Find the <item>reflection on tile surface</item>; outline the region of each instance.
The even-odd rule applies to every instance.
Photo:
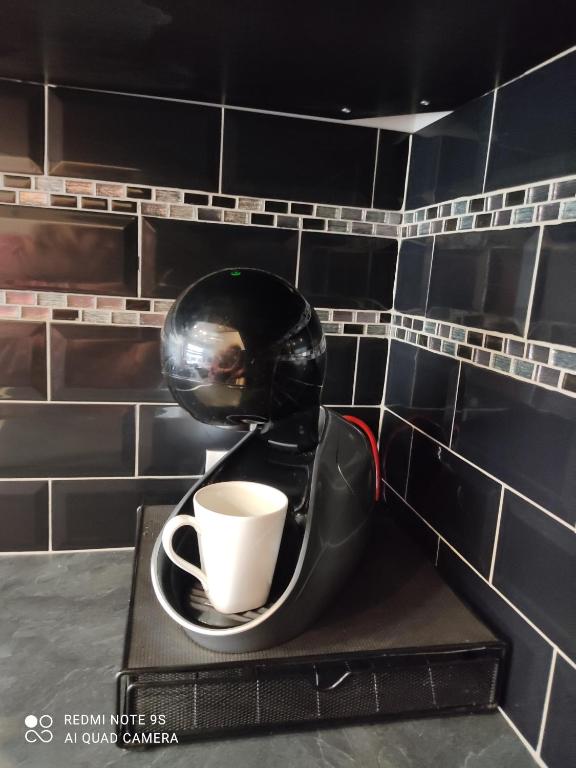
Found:
[[[576,740],[574,732],[574,713],[576,709],[576,670],[559,656],[557,657],[542,749],[542,756],[550,768],[565,768],[576,764]]]
[[[396,240],[347,235],[311,233],[303,233],[300,256],[298,287],[314,306],[366,309],[391,309],[397,251]]]
[[[552,652],[550,645],[509,605],[447,546],[441,543],[439,552],[438,565],[441,574],[460,596],[464,598],[495,633],[509,643],[507,673],[502,702],[503,709],[534,748],[537,744]]]
[[[51,88],[49,106],[50,128],[49,146],[50,173],[63,176],[72,176],[124,182],[212,190],[218,189],[220,145],[220,109],[167,100],[146,99],[128,96],[70,89]]]
[[[361,206],[370,205],[375,162],[376,130],[371,128],[339,125],[332,123],[230,110],[226,110],[224,140],[223,192],[234,194]]]
[[[568,345],[576,345],[576,303],[575,299],[576,281],[576,222],[545,227],[542,241],[533,303],[530,321],[529,338]]]
[[[0,550],[5,551],[27,551],[44,550],[48,548],[49,526],[48,493],[48,482],[0,482]]]
[[[326,336],[327,350],[327,367],[322,396],[322,403],[336,405],[352,403],[355,364],[356,360],[357,339],[353,337],[335,336]]]
[[[391,516],[399,527],[404,529],[409,535],[412,540],[418,544],[425,554],[428,559],[435,562],[438,545],[438,537],[426,523],[395,493],[385,486],[384,486],[382,507],[385,514]]]
[[[573,138],[576,133],[576,103],[574,99],[574,83],[576,79],[576,53],[572,53],[533,72],[500,89],[497,97],[486,185],[486,189],[494,189],[567,175],[576,172],[576,145]]]
[[[0,322],[0,399],[5,400],[11,399],[26,400],[42,400],[46,398],[47,383],[46,378],[46,329],[44,324],[27,322]]]
[[[173,475],[194,475],[203,474],[205,470],[205,450],[227,450],[234,446],[245,433],[240,431],[207,425],[193,419],[191,415],[177,406],[148,406],[142,405],[140,411],[139,474],[144,475],[168,476]]]
[[[473,101],[444,118],[423,129],[413,136],[410,164],[406,208],[410,209],[467,195],[472,195],[482,192],[486,155],[488,144],[492,106],[492,94]]]
[[[2,403],[0,407],[0,477],[45,477],[108,476],[131,475],[134,471],[134,412],[131,406],[104,405],[18,404]]]
[[[50,209],[0,206],[0,287],[124,295],[136,295],[138,267],[137,219],[129,216]]]
[[[347,405],[349,406],[335,407],[328,408],[331,410],[342,415],[351,415],[362,420],[371,430],[376,439],[377,438],[379,425],[380,413],[380,409],[375,407],[360,407]]]
[[[431,236],[406,240],[402,241],[398,259],[398,270],[396,282],[395,303],[395,309],[410,314],[425,314],[428,292],[434,240]]]
[[[412,435],[412,429],[408,424],[394,415],[391,411],[386,410],[383,415],[382,426],[380,434],[379,446],[382,480],[403,496],[405,492],[409,460]]]
[[[359,345],[354,402],[358,405],[380,405],[382,399],[384,379],[386,370],[388,339],[368,338],[359,338]]]
[[[173,401],[162,377],[159,344],[160,328],[135,328],[61,324],[52,324],[51,357],[52,397],[57,400],[106,401]]]
[[[436,238],[428,299],[427,316],[466,325],[519,334],[523,334],[529,298],[538,237],[538,228],[520,228],[512,230],[466,233],[440,236]]]
[[[576,655],[576,602],[574,598],[574,586],[576,582],[576,535],[535,507],[514,494],[506,492],[504,500],[494,575],[494,584],[562,649],[574,659]]]
[[[0,113],[4,115],[0,129],[0,170],[10,173],[42,173],[44,158],[44,89],[41,85],[3,81],[0,85]]]
[[[433,437],[447,444],[449,443],[454,410],[459,363],[454,359],[449,358],[393,340],[391,345],[385,402],[388,407]]]
[[[373,207],[384,209],[399,210],[402,206],[404,196],[405,180],[409,147],[409,134],[380,129]]]
[[[489,576],[500,497],[500,485],[447,450],[439,446],[420,433],[414,432],[412,443],[407,501],[420,514],[479,571],[485,576]]]
[[[234,267],[249,267],[269,270],[293,283],[295,279],[298,241],[298,233],[289,230],[229,225],[224,226],[173,220],[145,219],[143,226],[142,265],[142,292],[145,296],[161,298],[174,298],[189,285],[201,277],[219,269]]]
[[[555,514],[572,523],[576,521],[574,502],[576,495],[576,478],[573,470],[576,451],[576,399],[463,363],[460,381],[457,412],[454,427],[453,447],[461,454]]]
[[[134,540],[137,507],[146,504],[176,504],[194,483],[195,479],[145,479],[54,481],[52,495],[52,536],[54,549],[78,549],[133,546]]]

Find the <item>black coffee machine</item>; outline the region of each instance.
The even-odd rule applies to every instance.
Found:
[[[151,559],[153,588],[163,608],[200,645],[221,652],[243,652],[259,650],[285,642],[303,631],[338,595],[362,553],[368,536],[371,513],[378,492],[377,459],[373,437],[358,419],[355,424],[319,405],[326,364],[326,345],[320,321],[307,300],[286,281],[265,271],[250,269],[228,269],[204,277],[181,294],[169,312],[162,333],[163,371],[175,400],[201,422],[245,431],[239,442],[192,487],[171,514],[193,514],[192,497],[204,485],[230,480],[247,480],[275,486],[288,495],[289,507],[268,604],[259,609],[236,615],[222,615],[212,608],[198,581],[168,560],[158,538]],[[177,532],[174,549],[186,560],[200,564],[196,535],[188,528]]]

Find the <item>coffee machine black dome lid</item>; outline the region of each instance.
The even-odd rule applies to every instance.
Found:
[[[285,280],[264,270],[233,268],[212,273],[202,278],[184,291],[169,311],[162,332],[162,370],[175,400],[201,422],[225,426],[247,423],[270,423],[319,406],[325,370],[326,344],[319,318],[305,297]]]

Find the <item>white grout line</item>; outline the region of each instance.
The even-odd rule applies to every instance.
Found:
[[[406,479],[404,489],[404,499],[408,499],[408,492],[410,477],[410,472],[412,460],[412,454],[414,439],[414,430],[412,429],[410,433],[410,442],[408,456],[408,462],[407,466]],[[392,413],[394,411],[389,411]]]
[[[53,546],[52,527],[52,480],[48,480],[48,551],[52,551]]]
[[[542,224],[539,229],[534,263],[533,267],[529,297],[526,312],[526,316],[523,335],[524,339],[528,339],[533,304],[536,287],[542,244],[544,229],[544,225]]]
[[[548,768],[541,758],[531,745],[501,706],[499,706],[498,710],[508,725],[518,738],[529,753],[532,758],[536,763],[536,764],[542,768]]]
[[[380,129],[377,129],[376,142],[373,177],[372,182],[371,204],[371,208],[374,208],[375,191],[376,187],[378,162],[379,154],[380,133]]]
[[[455,449],[448,446],[427,434],[426,432],[405,418],[401,416],[388,406],[385,407],[399,419],[403,421],[413,429],[417,431],[442,448],[449,451],[453,455],[504,487],[504,489],[516,495],[544,513],[556,522],[562,525],[572,532],[575,532],[573,526],[568,522],[557,516],[536,502],[481,467],[475,464],[463,455],[458,453]]]
[[[294,284],[297,288],[298,286],[299,277],[300,261],[301,252],[302,232],[303,231],[300,227],[298,230],[297,242],[297,246],[295,278]],[[334,335],[339,335],[338,333]]]
[[[435,555],[434,564],[437,568],[438,563],[440,548],[440,538],[438,535],[437,540],[436,551]]]
[[[493,548],[491,562],[488,580],[491,584],[493,581],[493,577],[497,553],[503,505],[504,495],[504,486],[501,486],[499,504],[496,525],[494,535]]]
[[[499,86],[501,88],[511,84],[540,69],[555,61],[560,59],[576,51],[576,46],[573,46],[565,50],[540,63],[524,72],[516,77],[509,80]]]
[[[508,605],[541,637],[572,667],[576,670],[576,660],[572,659],[511,601],[510,599],[493,584],[490,583],[456,548],[408,502],[391,486],[385,482],[386,487],[403,501],[422,522],[439,537],[444,544],[463,562]]]
[[[130,547],[104,547],[100,548],[72,549],[44,550],[22,551],[0,551],[0,557],[27,556],[45,556],[50,555],[73,554],[95,553],[110,552],[126,552],[134,550],[134,545]]]
[[[47,401],[51,402],[52,396],[52,385],[51,381],[52,373],[51,368],[52,356],[51,321],[47,321],[45,330],[46,334],[46,393]],[[11,401],[16,403],[19,401]]]
[[[543,706],[542,715],[536,751],[540,756],[544,737],[550,700],[557,657],[557,652],[554,648],[552,655],[544,702]]]
[[[424,313],[428,312],[428,305],[432,274],[432,269],[434,260],[436,241],[436,233],[431,237],[433,237],[433,241],[430,262],[430,266],[428,271],[428,275],[426,289],[426,294],[424,308]]]
[[[137,284],[137,298],[141,298],[142,288],[142,262],[143,240],[143,226],[144,220],[141,211],[140,204],[136,207],[138,211],[137,216],[137,257],[138,261]]]
[[[218,191],[221,195],[222,192],[223,165],[224,153],[224,133],[225,111],[224,106],[221,109],[221,118],[220,141],[219,166]]]
[[[459,360],[456,386],[453,405],[453,413],[451,425],[450,435],[449,439],[448,446],[451,447],[453,438],[455,421],[456,415],[458,408],[458,400],[459,390],[461,375],[462,365],[462,361]]]
[[[44,175],[48,175],[49,171],[49,121],[48,117],[49,103],[49,96],[48,85],[44,84],[44,161],[43,165]]]
[[[351,400],[353,405],[360,405],[355,402],[356,387],[358,364],[359,360],[360,348],[360,336],[358,336],[356,343],[355,358],[355,362],[353,376],[353,384],[352,395]]]
[[[382,394],[382,398],[379,406],[380,410],[378,429],[378,435],[375,437],[379,440],[382,427],[385,408],[385,403],[387,382],[389,367],[390,359],[391,339],[388,339],[387,351],[386,356],[386,366]]]
[[[41,482],[56,481],[61,482],[108,481],[124,481],[163,480],[196,480],[202,475],[141,475],[138,477],[131,475],[129,476],[81,476],[37,477],[18,477],[14,478],[4,477],[0,478],[0,485],[5,482]],[[347,406],[338,406],[342,408]]]
[[[498,90],[498,87],[492,92],[493,96],[491,114],[488,141],[487,146],[482,188],[482,193],[486,193],[486,183],[492,143],[492,137]]]
[[[140,431],[140,404],[136,404],[135,409],[135,476],[139,478],[139,453]]]
[[[407,194],[409,183],[409,177],[411,165],[412,158],[413,142],[413,134],[410,134],[409,139],[409,144],[407,162],[405,174],[403,197],[402,206],[400,210],[405,213],[405,209],[407,198]]]

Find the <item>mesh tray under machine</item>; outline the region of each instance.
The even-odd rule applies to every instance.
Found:
[[[217,653],[195,645],[157,603],[150,579],[150,556],[156,538],[171,509],[165,506],[144,507],[139,513],[133,579],[122,666],[117,678],[117,712],[133,722],[118,726],[118,744],[123,747],[142,742],[141,734],[176,733],[178,742],[243,733],[374,720],[495,711],[498,703],[506,647],[450,590],[418,547],[388,519],[379,519],[372,537],[373,547],[339,600],[305,633],[283,645],[263,651],[239,654]],[[138,719],[146,721],[144,725],[133,724]]]

